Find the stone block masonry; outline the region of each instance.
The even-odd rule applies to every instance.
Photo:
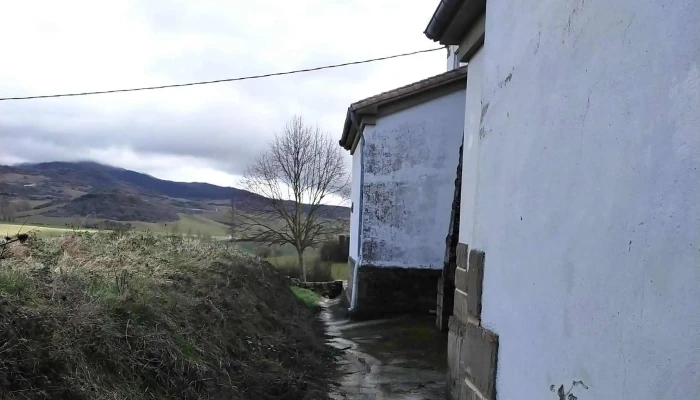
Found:
[[[496,388],[495,384],[498,347],[498,336],[492,332],[482,327],[469,322],[462,322],[457,316],[451,316],[449,324],[448,349],[448,389],[451,399],[470,399],[488,400],[495,399]]]
[[[466,244],[460,243],[457,247],[457,267],[455,273],[455,294],[453,315],[449,320],[448,347],[448,398],[452,400],[491,400],[496,398],[496,373],[498,349],[498,335],[481,326],[481,310],[482,288],[485,258],[485,253],[474,249],[469,252]]]
[[[427,313],[435,308],[435,303],[437,296],[437,284],[442,270],[422,268],[403,268],[379,267],[368,265],[359,265],[356,277],[357,281],[355,287],[349,286],[352,290],[357,290],[357,295],[355,307],[350,314],[351,318],[360,319],[373,318],[387,315],[409,313]]]

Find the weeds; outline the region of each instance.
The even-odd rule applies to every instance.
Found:
[[[297,299],[305,306],[309,309],[314,312],[318,311],[320,307],[319,302],[321,298],[318,294],[313,291],[312,290],[295,286],[292,286],[291,289]]]
[[[297,302],[281,276],[268,264],[220,243],[133,233],[95,233],[73,232],[60,237],[44,238],[31,237],[22,244],[18,242],[9,244],[0,265],[0,398],[113,399],[307,399],[324,398],[334,356],[325,345],[321,328],[310,311]]]

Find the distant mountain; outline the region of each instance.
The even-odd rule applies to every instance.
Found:
[[[148,222],[169,221],[181,214],[205,214],[214,220],[226,222],[225,212],[226,204],[233,199],[239,209],[245,212],[264,199],[259,195],[244,190],[205,183],[187,183],[164,180],[142,173],[92,162],[48,162],[36,164],[23,164],[12,166],[0,166],[0,195],[12,201],[30,201],[33,215],[52,217],[84,216],[92,212],[99,218],[122,221],[143,221]],[[324,206],[320,211],[321,216],[336,219],[348,219],[350,213],[347,207]]]
[[[76,187],[90,186],[97,189],[102,188],[115,188],[126,187],[135,189],[139,191],[171,197],[193,200],[220,200],[241,197],[257,196],[250,192],[230,187],[223,187],[205,183],[187,183],[164,180],[142,173],[92,162],[48,162],[36,164],[23,164],[13,167],[8,167],[19,173],[44,175],[56,182],[60,182],[72,185]]]

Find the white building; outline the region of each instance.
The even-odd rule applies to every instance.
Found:
[[[356,102],[349,107],[340,144],[352,153],[352,210],[351,214],[349,300],[351,314],[365,316],[396,312],[428,311],[435,308],[437,284],[445,259],[445,241],[449,228],[459,154],[457,150],[461,146],[465,104],[466,68],[461,68]]]
[[[456,399],[557,399],[559,387],[579,399],[700,399],[700,1],[576,0],[571,1],[441,0],[425,33],[428,37],[450,47],[449,68],[468,62],[459,237],[454,314],[450,321],[450,397]]]

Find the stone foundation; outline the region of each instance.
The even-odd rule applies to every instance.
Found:
[[[357,319],[372,318],[395,314],[414,313],[427,313],[435,308],[435,302],[437,295],[437,284],[442,270],[414,268],[377,267],[368,265],[360,265],[357,275],[357,287],[352,286],[352,280],[348,284],[349,292],[357,289],[357,296],[355,308],[351,312],[351,317]]]

